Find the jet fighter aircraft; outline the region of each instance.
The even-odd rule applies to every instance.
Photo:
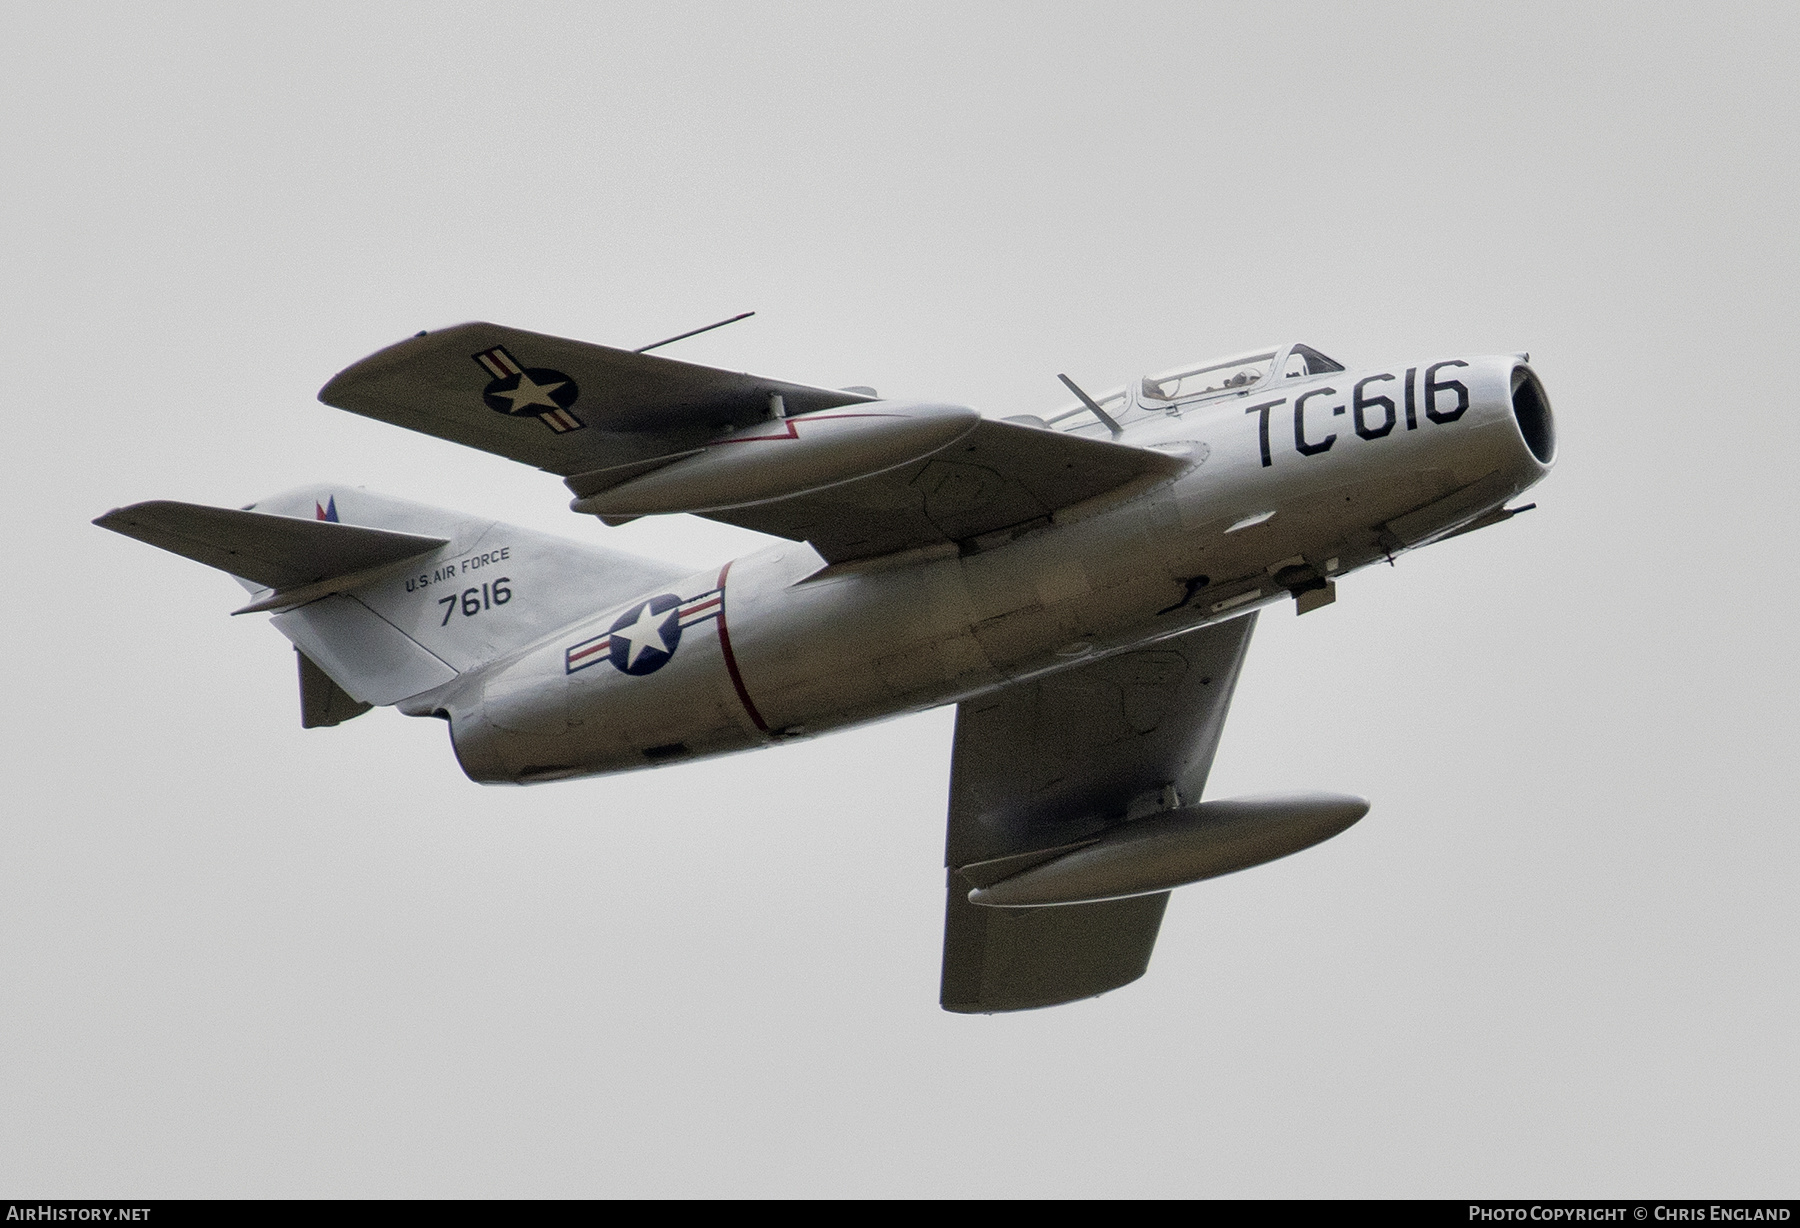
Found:
[[[1104,993],[1144,974],[1172,888],[1282,857],[1339,833],[1369,809],[1361,798],[1315,793],[1203,801],[1207,777],[1259,609],[1290,601],[1302,615],[1332,603],[1339,576],[1525,511],[1508,503],[1546,474],[1556,454],[1551,406],[1527,355],[1456,356],[1353,372],[1308,345],[1288,344],[1176,369],[1092,396],[1064,377],[1074,400],[1044,415],[991,419],[961,405],[881,398],[870,388],[825,389],[483,323],[421,333],[347,367],[319,392],[324,403],[559,474],[576,510],[613,526],[646,515],[690,513],[772,535],[774,544],[702,574],[623,552],[338,486],[305,487],[235,510],[159,501],[117,509],[94,523],[231,573],[297,649],[303,726],[335,725],[378,705],[445,720],[462,771],[479,783],[525,785],[663,765],[753,748],[955,703],[941,1003],[950,1012],[996,1012],[1047,1006]]]

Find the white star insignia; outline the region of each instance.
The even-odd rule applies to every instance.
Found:
[[[528,374],[522,373],[518,377],[518,385],[513,391],[497,392],[491,395],[508,398],[512,403],[510,412],[517,414],[527,407],[541,405],[550,410],[561,408],[548,394],[566,385],[566,380],[543,385],[536,384]]]
[[[640,611],[636,620],[631,626],[614,630],[611,634],[615,638],[625,639],[630,645],[627,655],[626,668],[632,668],[646,649],[653,648],[667,655],[671,650],[663,630],[666,623],[679,612],[676,607],[658,613],[653,611],[650,605],[645,605]]]

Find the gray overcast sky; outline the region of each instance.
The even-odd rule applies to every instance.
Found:
[[[23,1196],[301,1194],[1793,1195],[1800,1175],[1800,848],[1793,794],[1795,357],[1796,19],[1792,5],[931,5],[41,5],[11,14],[0,91],[0,351],[9,375],[6,795],[0,830],[0,1193]],[[1214,775],[1214,795],[1303,786],[1363,792],[1375,810],[1347,834],[1298,858],[1177,893],[1147,978],[1102,1000],[1013,1017],[951,1017],[936,1006],[949,710],[731,760],[526,790],[481,789],[460,777],[441,724],[378,712],[334,730],[300,731],[291,652],[224,577],[88,526],[106,508],[156,496],[230,505],[323,478],[707,565],[756,547],[754,535],[681,518],[612,530],[570,515],[554,478],[317,405],[315,390],[341,366],[417,330],[475,318],[630,346],[754,307],[760,315],[670,353],[771,375],[1028,413],[1062,401],[1055,371],[1097,387],[1182,361],[1297,336],[1350,363],[1530,349],[1559,413],[1562,459],[1528,517],[1349,579],[1325,612],[1264,617]]]

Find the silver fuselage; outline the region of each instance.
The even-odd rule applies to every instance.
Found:
[[[400,706],[407,712],[448,716],[461,765],[477,781],[528,782],[623,770],[743,749],[963,700],[995,687],[1244,614],[1464,526],[1540,480],[1552,459],[1546,427],[1530,439],[1512,397],[1524,360],[1505,355],[1287,379],[1136,419],[1122,442],[1183,455],[1190,465],[1176,477],[1113,492],[999,539],[829,566],[805,544],[782,543],[601,609],[501,661]],[[606,647],[621,616],[661,596],[681,631],[658,668],[627,673],[630,655]]]

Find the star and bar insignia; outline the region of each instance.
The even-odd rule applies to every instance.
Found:
[[[607,659],[624,674],[641,675],[656,671],[671,659],[685,629],[718,616],[722,608],[723,589],[714,589],[684,601],[674,594],[664,594],[633,606],[616,618],[607,634],[585,640],[567,648],[565,655],[566,672],[571,674]]]
[[[474,361],[492,377],[482,394],[485,403],[494,411],[512,416],[536,416],[557,434],[582,429],[586,424],[568,410],[579,396],[578,384],[566,374],[549,368],[525,368],[501,345],[472,355]]]

